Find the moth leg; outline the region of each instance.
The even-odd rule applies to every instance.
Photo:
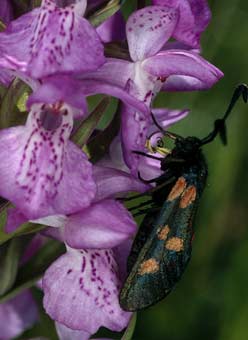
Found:
[[[132,197],[124,197],[116,198],[119,200],[124,202],[129,201],[136,199],[141,198],[145,196],[150,196],[155,192],[160,189],[175,181],[176,179],[177,178],[172,176],[168,178],[168,180],[161,184],[157,186],[146,191],[146,192],[131,196]],[[162,176],[161,176],[156,179],[161,179]]]
[[[147,212],[151,213],[159,211],[161,208],[159,207],[151,207],[148,212],[147,209],[142,209],[137,212],[138,213],[133,214],[133,217],[135,217],[145,214],[149,213]]]
[[[138,205],[132,207],[127,210],[132,211],[138,209],[147,205],[153,203],[153,200],[149,200],[144,202],[143,202]]]

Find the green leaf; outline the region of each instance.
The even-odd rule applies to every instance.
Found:
[[[133,313],[132,317],[126,330],[124,334],[121,339],[122,340],[131,340],[135,329],[137,317],[137,313]]]
[[[50,240],[37,252],[35,256],[33,256],[31,260],[26,263],[22,266],[20,268],[17,275],[15,283],[12,288],[4,295],[0,299],[0,303],[3,303],[19,294],[24,290],[31,287],[36,284],[37,281],[41,278],[48,267],[60,256],[66,251],[63,243],[56,241]]]
[[[6,27],[6,26],[2,20],[0,18],[0,32],[4,31]]]
[[[121,3],[122,5],[123,1],[117,0],[112,0],[108,2],[106,6],[98,10],[91,16],[88,19],[91,23],[93,26],[97,27],[114,14],[121,8]]]
[[[80,124],[76,131],[73,135],[72,139],[75,143],[81,147],[86,144],[87,141],[98,124],[102,117],[105,113],[105,111],[110,102],[110,97],[104,97],[89,116]]]
[[[113,139],[116,137],[119,131],[120,121],[120,105],[119,105],[116,113],[113,119],[107,127],[107,128],[96,135],[87,145],[88,151],[90,155],[90,160],[94,163],[96,162],[104,156],[107,152]]]
[[[0,270],[1,274],[0,287],[0,296],[7,292],[13,285],[16,278],[20,258],[27,244],[31,238],[26,236],[24,237],[20,237],[12,240],[8,242],[0,247]]]
[[[41,224],[36,224],[29,222],[23,224],[13,232],[11,233],[5,233],[4,231],[4,227],[6,223],[6,210],[5,210],[0,213],[0,245],[1,245],[10,240],[19,236],[31,234],[35,233],[42,230],[46,228],[48,226],[39,225]]]
[[[18,108],[17,107],[18,101],[22,98],[25,93],[29,93],[30,91],[29,87],[21,81],[15,78],[6,91],[1,101],[0,106],[0,128],[7,128],[14,125],[18,125],[24,123],[26,116],[25,114],[21,114]]]

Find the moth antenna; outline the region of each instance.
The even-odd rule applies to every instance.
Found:
[[[172,139],[172,140],[176,140],[176,139],[180,140],[184,140],[185,139],[181,136],[177,134],[164,130],[162,126],[160,126],[155,117],[153,113],[151,111],[151,114],[153,122],[158,129],[166,136]]]
[[[225,146],[227,144],[227,140],[226,127],[225,123],[228,117],[229,116],[240,97],[242,96],[244,102],[247,103],[248,95],[248,86],[245,84],[240,84],[235,89],[230,102],[224,115],[221,119],[217,119],[214,124],[214,128],[212,132],[207,136],[201,140],[201,146],[209,143],[213,141],[216,137],[219,134],[222,141]]]

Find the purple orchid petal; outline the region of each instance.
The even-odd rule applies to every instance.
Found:
[[[75,330],[71,329],[60,323],[56,322],[55,324],[57,333],[59,338],[59,340],[86,340],[90,339],[90,333],[86,332],[82,330]]]
[[[119,270],[112,250],[84,250],[78,251],[69,249],[68,252],[53,263],[46,272],[43,279],[44,299],[44,306],[47,313],[55,320],[74,330],[83,330],[88,333],[93,334],[102,326],[110,329],[114,331],[120,331],[128,325],[131,314],[120,309],[118,297],[121,284],[119,277]]]
[[[45,78],[42,82],[29,97],[27,103],[29,110],[33,104],[38,103],[53,104],[59,102],[64,102],[74,108],[73,114],[74,118],[83,117],[88,114],[88,109],[86,99],[81,90],[79,81],[71,77],[63,75],[54,76]]]
[[[124,193],[132,191],[143,192],[149,189],[149,186],[145,184],[131,175],[126,172],[117,169],[99,166],[93,166],[93,176],[95,180],[97,187],[97,192],[94,201],[96,202],[108,198],[120,197]]]
[[[133,61],[141,61],[144,59],[157,53],[171,36],[173,32],[178,19],[178,14],[177,10],[171,8],[167,8],[162,6],[148,6],[144,8],[133,13],[129,18],[127,22],[126,28],[126,32],[129,48],[130,55]]]
[[[105,63],[95,71],[88,73],[86,73],[80,76],[80,79],[85,79],[83,78],[89,79],[96,80],[110,84],[114,84],[113,85],[124,89],[126,87],[128,80],[132,77],[134,72],[134,68],[133,63],[125,60],[112,58],[107,58]]]
[[[114,84],[109,84],[107,83],[89,79],[89,80],[84,79],[82,83],[82,92],[87,96],[95,94],[99,94],[99,93],[111,95],[120,99],[125,103],[131,106],[141,112],[147,113],[150,111],[149,110],[145,104],[141,101],[137,99],[134,95],[129,94],[128,91],[124,90],[123,89],[113,85]]]
[[[74,112],[74,117],[81,116],[81,117],[87,114],[87,104],[85,100],[85,96],[88,96],[101,93],[117,97],[126,103],[134,107],[139,111],[148,113],[148,109],[145,104],[134,96],[128,93],[125,89],[114,83],[110,83],[108,81],[94,79],[89,72],[86,79],[74,79],[68,76],[56,76],[45,79],[44,83],[29,97],[28,104],[29,108],[34,103],[53,103],[61,100],[66,102],[78,110]]]
[[[19,335],[26,329],[30,328],[37,319],[38,317],[37,309],[34,301],[29,291],[26,291],[12,299],[0,305],[0,326],[1,324],[0,340],[5,340],[12,339]]]
[[[192,47],[181,42],[175,41],[169,41],[163,46],[162,50],[173,50],[177,49],[182,50],[188,50],[195,53],[199,54],[201,53],[201,49],[199,48],[192,48]]]
[[[133,219],[132,216],[124,206],[116,200],[102,200],[98,203],[94,203],[90,207],[70,216],[65,226],[64,232],[66,242],[70,247],[78,249],[95,249],[112,248],[133,236],[136,231],[136,224]]]
[[[8,87],[14,78],[13,74],[8,70],[1,68],[0,69],[0,83],[7,87],[7,85]]]
[[[95,193],[95,184],[92,177],[92,168],[85,155],[81,150],[68,140],[71,132],[73,122],[71,112],[66,108],[57,110],[55,107],[50,108],[45,106],[34,105],[29,115],[26,126],[11,128],[0,131],[0,147],[1,151],[0,172],[0,195],[8,199],[15,204],[18,209],[29,219],[35,219],[50,215],[63,214],[69,214],[80,210],[88,206],[94,197]],[[70,200],[67,199],[68,192],[70,192]]]
[[[124,160],[127,165],[130,169],[133,175],[137,174],[137,169],[140,157],[140,156],[132,152],[135,151],[144,151],[145,142],[147,137],[148,129],[151,119],[151,117],[135,111],[131,107],[124,106],[121,115],[121,135],[123,154]]]
[[[169,76],[164,83],[161,89],[161,91],[169,91],[173,92],[178,91],[193,91],[206,90],[210,88],[211,87],[208,82],[203,81],[195,78],[193,77],[188,76],[172,75],[174,76]]]
[[[174,8],[178,8],[179,12],[179,19],[175,30],[173,34],[174,38],[187,44],[193,47],[199,47],[200,34],[204,31],[208,24],[211,18],[211,13],[206,0],[154,0],[151,2],[155,5],[166,6]]]
[[[98,26],[96,30],[100,37],[103,42],[106,43],[114,41],[120,41],[124,40],[126,36],[125,31],[125,22],[123,16],[120,11],[118,11],[104,22],[104,23],[99,26]]]
[[[40,8],[36,9],[12,22],[5,31],[0,34],[0,66],[20,71],[34,78],[42,78],[46,76],[60,72],[65,73],[75,73],[89,71],[97,69],[104,61],[103,47],[95,30],[86,19],[79,16],[83,10],[83,2],[79,2],[64,8],[56,7],[53,1],[47,0],[43,0]]]
[[[0,13],[0,19],[6,24],[7,24],[12,20],[13,16],[12,8],[10,0],[1,0]]]
[[[197,54],[188,51],[172,50],[166,50],[168,51],[163,51],[156,55],[147,59],[143,63],[143,67],[146,71],[154,76],[167,78],[174,75],[187,76],[194,78],[202,83],[204,83],[206,88],[209,88],[215,84],[224,74],[217,68],[202,58]]]
[[[162,108],[154,108],[153,107],[152,112],[156,120],[159,124],[161,126],[165,129],[169,127],[173,124],[184,118],[188,115],[190,111],[188,109],[180,110],[173,110]],[[157,127],[154,126],[154,127],[157,131]]]
[[[124,172],[129,174],[129,169],[125,163],[123,157],[120,135],[117,135],[113,140],[109,148],[109,153],[107,154],[100,160],[96,163],[97,166],[102,167],[120,170]]]
[[[20,225],[27,222],[28,221],[27,217],[23,215],[21,211],[15,208],[11,208],[7,209],[7,220],[4,230],[7,233],[11,233],[15,231]]]
[[[22,265],[32,258],[42,246],[45,242],[45,237],[42,236],[38,233],[37,233],[28,244],[22,256],[21,261],[21,265]]]

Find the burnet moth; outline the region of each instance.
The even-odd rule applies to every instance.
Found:
[[[156,184],[154,188],[146,194],[151,194],[152,207],[146,210],[142,209],[141,213],[146,212],[145,216],[134,241],[128,261],[128,275],[120,294],[120,304],[123,309],[129,311],[136,311],[149,307],[162,299],[169,294],[181,277],[191,257],[192,243],[194,232],[194,220],[199,202],[206,184],[208,173],[207,163],[201,149],[205,145],[212,142],[218,134],[225,145],[227,142],[225,121],[241,95],[246,103],[248,95],[248,88],[245,84],[241,84],[235,90],[230,103],[223,117],[215,121],[214,129],[209,135],[202,139],[191,137],[185,138],[163,130],[157,123],[153,117],[154,122],[162,133],[174,140],[175,145],[171,152],[164,157],[158,158],[150,154],[135,152],[141,155],[158,159],[161,165],[162,175],[149,181]],[[161,155],[167,154],[166,148],[164,154],[160,140],[155,151],[161,151]]]

